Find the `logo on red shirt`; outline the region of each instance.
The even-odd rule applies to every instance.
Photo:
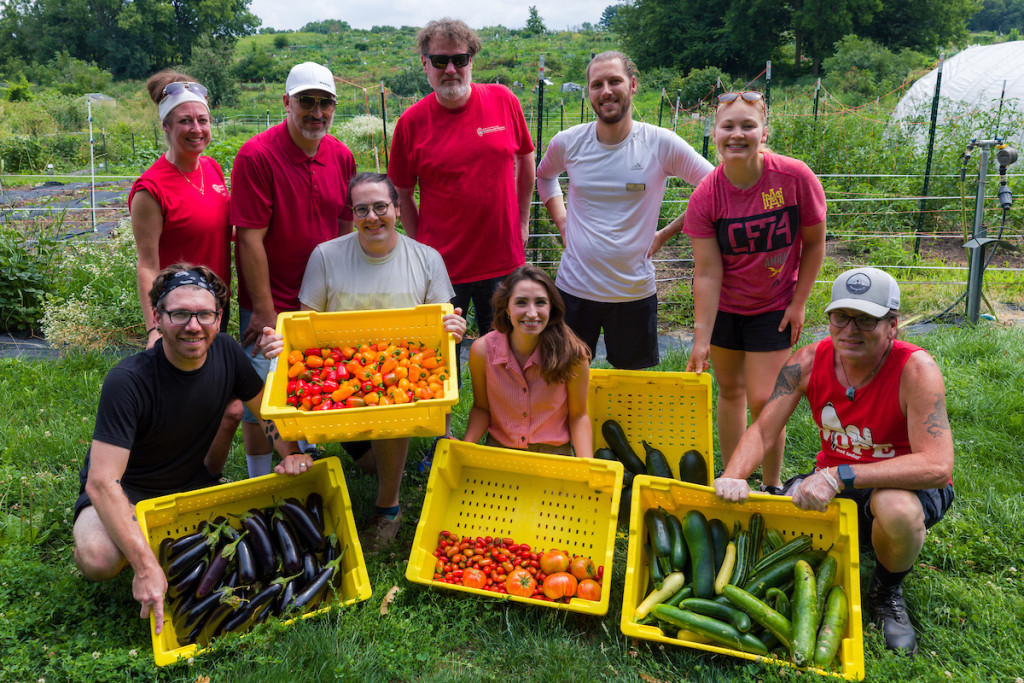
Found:
[[[481,137],[486,134],[500,132],[506,130],[506,127],[502,125],[496,126],[477,128],[477,135]]]

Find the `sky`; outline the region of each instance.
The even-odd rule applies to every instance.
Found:
[[[340,3],[335,0],[304,0],[296,5],[278,0],[252,0],[250,10],[262,19],[263,26],[283,30],[297,30],[308,22],[332,19],[347,21],[352,28],[369,29],[375,25],[404,26],[422,26],[427,22],[447,15],[464,21],[472,28],[500,25],[510,28],[522,28],[525,24],[530,6],[536,6],[541,19],[549,30],[564,30],[570,27],[579,27],[585,22],[597,24],[605,8],[621,0],[485,0],[481,2],[469,1],[447,6],[437,6],[417,0],[389,0],[383,7],[375,3],[352,0]]]

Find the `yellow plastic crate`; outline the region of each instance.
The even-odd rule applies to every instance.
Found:
[[[326,532],[335,531],[345,552],[340,570],[341,580],[336,594],[329,591],[325,603],[337,602],[349,604],[368,599],[372,592],[352,513],[351,505],[341,465],[335,457],[316,462],[305,474],[294,477],[274,474],[218,486],[143,500],[136,507],[139,524],[155,554],[159,553],[159,544],[166,538],[176,538],[194,532],[200,521],[209,520],[218,515],[240,514],[253,507],[262,508],[289,496],[303,500],[314,491],[323,497]],[[155,634],[156,616],[151,614],[151,633],[155,664],[164,666],[194,655],[199,651],[197,645],[179,646],[170,614],[166,614],[161,635]],[[327,610],[326,606],[296,618],[306,618]]]
[[[592,369],[590,373],[587,406],[593,428],[595,448],[608,446],[601,432],[601,425],[608,419],[615,419],[622,427],[630,444],[641,459],[646,461],[646,453],[641,440],[663,452],[677,479],[679,458],[692,448],[704,456],[710,478],[714,476],[713,437],[711,411],[712,386],[710,374]]]
[[[608,610],[617,513],[622,484],[623,469],[621,463],[480,446],[459,441],[441,440],[435,452],[422,511],[405,577],[415,583],[595,615],[605,615]],[[441,530],[448,530],[463,536],[505,536],[542,550],[561,548],[573,555],[587,556],[605,568],[601,600],[591,601],[574,598],[568,603],[554,603],[513,596],[501,596],[488,591],[434,581],[435,551]]]
[[[309,311],[283,313],[278,316],[277,333],[284,336],[284,349],[271,365],[261,405],[262,418],[273,420],[284,440],[304,439],[312,443],[443,435],[445,431],[445,419],[458,399],[458,386],[455,374],[455,340],[443,328],[442,316],[453,312],[452,305],[445,303],[418,306],[414,308],[325,313]],[[291,350],[328,346],[355,346],[380,340],[420,342],[439,350],[442,361],[449,370],[444,385],[445,397],[400,405],[306,412],[287,405],[287,357]]]
[[[649,569],[643,548],[644,537],[643,516],[646,509],[660,507],[679,515],[690,509],[699,509],[709,519],[718,518],[731,530],[735,520],[748,529],[751,514],[758,511],[763,515],[767,527],[779,530],[787,541],[799,534],[812,535],[814,548],[829,549],[838,562],[836,583],[842,585],[848,595],[850,614],[839,652],[843,679],[860,680],[864,678],[863,643],[859,567],[858,520],[855,502],[836,498],[824,513],[801,510],[793,505],[791,498],[753,493],[745,504],[722,502],[710,488],[646,476],[637,476],[634,481],[627,563],[620,628],[624,635],[796,668],[791,663],[770,657],[763,657],[722,646],[681,640],[666,634],[656,626],[633,623],[635,608],[648,593]],[[828,675],[825,671],[811,667],[807,670]]]

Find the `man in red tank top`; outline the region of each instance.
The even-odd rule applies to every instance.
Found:
[[[917,640],[906,611],[901,585],[922,549],[927,529],[941,519],[952,502],[953,441],[946,411],[944,382],[938,366],[926,350],[896,339],[898,328],[899,288],[891,275],[874,268],[859,268],[843,272],[833,284],[829,315],[829,337],[799,349],[782,369],[766,407],[742,437],[726,470],[714,482],[717,495],[728,501],[743,501],[751,491],[745,479],[760,465],[767,444],[772,444],[805,395],[820,431],[821,445],[814,471],[787,481],[784,491],[800,509],[824,511],[835,496],[853,499],[858,504],[861,547],[872,549],[877,559],[867,599],[868,606],[882,627],[888,649],[916,653]]]

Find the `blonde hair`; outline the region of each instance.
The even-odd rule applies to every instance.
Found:
[[[717,125],[721,112],[726,108],[739,102],[741,102],[756,109],[761,115],[762,124],[767,134],[768,127],[768,118],[766,102],[763,96],[758,100],[752,103],[740,97],[729,102],[719,103],[716,109],[715,118],[715,125]],[[761,141],[759,147],[759,151],[772,151],[765,141]]]

